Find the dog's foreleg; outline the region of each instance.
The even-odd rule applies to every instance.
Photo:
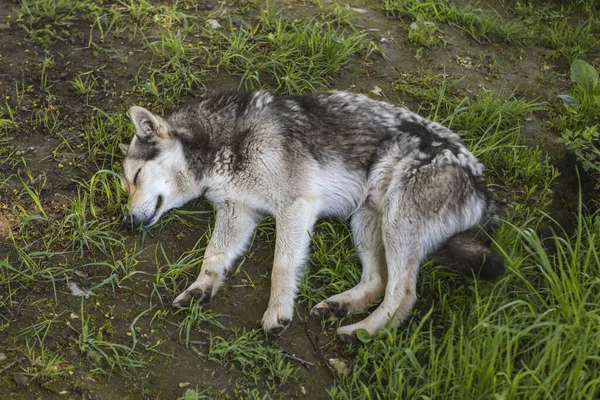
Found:
[[[179,307],[188,306],[193,298],[200,303],[206,303],[214,296],[224,281],[227,272],[235,260],[244,252],[251,237],[259,217],[255,212],[240,204],[235,204],[229,200],[217,205],[217,214],[213,234],[206,249],[200,273],[196,281],[192,284],[174,300],[174,306]]]
[[[297,199],[290,205],[280,210],[276,216],[276,244],[274,262],[271,280],[271,291],[268,308],[264,314],[262,322],[265,332],[277,335],[284,331],[291,322],[294,312],[294,305],[299,283],[301,279],[304,265],[309,248],[310,234],[318,215],[318,209],[317,205],[305,199]]]

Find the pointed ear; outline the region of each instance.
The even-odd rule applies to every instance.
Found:
[[[124,156],[128,154],[127,153],[129,149],[130,146],[126,144],[120,143],[118,146],[120,150]]]
[[[136,135],[142,142],[155,142],[161,139],[167,139],[171,138],[170,128],[166,121],[160,117],[141,107],[132,106],[129,111],[130,116],[136,128]]]

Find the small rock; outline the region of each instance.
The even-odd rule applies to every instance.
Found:
[[[217,20],[213,19],[208,19],[206,22],[208,26],[212,29],[218,29],[222,27],[220,23]]]
[[[465,75],[458,80],[457,79],[456,84],[459,88],[463,89],[466,88],[469,83],[469,80]]]
[[[4,353],[0,353],[0,361],[3,361],[7,359],[7,357]]]
[[[25,387],[26,386],[29,384],[29,378],[26,376],[20,373],[18,373],[14,375],[14,380],[17,384],[17,385]]]
[[[389,42],[389,41],[386,37],[382,36],[380,39],[380,42],[384,44],[390,43]]]
[[[4,23],[0,23],[0,30],[5,30],[10,29],[10,26],[9,25]]]
[[[190,386],[191,385],[190,382],[180,382],[179,385],[180,388],[186,388]]]

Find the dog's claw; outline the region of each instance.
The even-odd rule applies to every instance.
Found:
[[[336,320],[344,317],[349,314],[347,305],[338,303],[337,301],[330,301],[326,300],[313,307],[311,314],[316,317],[327,318],[332,320]]]
[[[270,328],[267,332],[270,335],[276,336],[280,336],[290,325],[292,320],[288,319],[278,319],[279,324],[274,326]]]
[[[211,300],[212,292],[211,288],[203,289],[195,288],[186,290],[178,296],[177,296],[173,302],[173,306],[177,308],[189,307],[193,298],[199,304],[203,304],[207,303]]]

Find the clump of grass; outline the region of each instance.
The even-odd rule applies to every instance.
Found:
[[[166,109],[178,103],[190,91],[195,91],[203,87],[203,83],[206,79],[206,72],[200,59],[205,50],[193,42],[185,31],[166,31],[156,40],[146,44],[158,58],[148,67],[149,77],[143,82],[137,84],[146,93],[151,95],[162,103]]]
[[[55,153],[59,153],[64,150],[71,153],[76,154],[83,150],[86,152],[85,157],[85,162],[94,165],[100,170],[108,169],[114,166],[118,167],[117,163],[121,157],[121,152],[118,147],[120,143],[128,143],[133,136],[133,125],[125,113],[109,113],[99,110],[91,116],[89,123],[85,126],[81,135],[85,141],[83,145],[77,145],[66,139],[55,149]]]
[[[196,304],[192,304],[191,306],[178,311],[177,314],[187,314],[179,326],[179,340],[184,343],[187,348],[190,343],[192,332],[206,332],[205,328],[207,324],[221,328],[225,327],[216,319],[219,316],[209,310],[204,309]]]
[[[91,72],[80,74],[71,82],[71,85],[78,94],[86,97],[86,100],[92,94],[93,94],[98,84],[97,79],[93,76]]]
[[[293,21],[284,18],[271,12],[265,11],[257,23],[253,25],[245,24],[238,28],[230,24],[228,33],[211,30],[207,31],[207,36],[215,45],[209,52],[208,64],[241,75],[241,84],[252,87],[261,86],[268,82],[276,89],[286,93],[300,93],[308,91],[321,91],[329,88],[331,76],[340,72],[348,67],[351,56],[363,50],[363,35],[357,32],[339,30],[333,23],[316,19]]]
[[[566,18],[559,21],[555,21],[550,25],[546,25],[542,32],[542,43],[552,48],[547,54],[551,58],[556,58],[559,56],[563,56],[570,60],[574,60],[584,54],[590,53],[599,46],[599,42],[594,33],[591,22],[581,24],[573,25]]]
[[[33,42],[45,46],[49,46],[58,39],[62,40],[68,37],[70,33],[68,28],[77,15],[90,8],[92,2],[85,0],[24,0],[20,2],[19,19],[22,27],[26,30]]]
[[[187,389],[183,396],[179,397],[178,400],[205,400],[203,399],[209,400],[214,398],[210,393],[196,389]]]
[[[562,131],[560,141],[566,145],[577,157],[586,172],[592,170],[600,173],[600,133],[597,128],[600,124],[600,80],[598,72],[593,66],[581,60],[575,60],[571,67],[571,80],[575,83],[570,95],[561,95],[557,96],[563,101],[559,115],[553,123]]]
[[[311,266],[308,273],[306,273],[300,286],[300,302],[306,302],[308,308],[333,294],[341,293],[357,284],[360,278],[360,271],[357,267],[358,263],[352,240],[352,235],[347,225],[341,221],[323,221],[317,225],[311,239]]]
[[[90,194],[90,190],[96,190],[96,188],[84,184],[79,186],[76,197],[70,201],[70,205],[66,208],[64,216],[52,226],[56,231],[51,237],[62,241],[66,241],[68,245],[67,249],[78,252],[81,256],[86,251],[97,250],[106,254],[112,246],[123,247],[123,237],[113,228],[119,223],[113,220],[103,221],[96,218],[100,213],[98,202],[94,204],[89,200],[94,197]],[[51,246],[51,243],[47,243],[46,246]]]
[[[132,376],[136,369],[144,366],[145,362],[141,360],[140,354],[130,347],[119,343],[110,342],[104,338],[101,331],[94,332],[90,326],[90,319],[85,315],[84,308],[84,301],[83,298],[81,303],[80,320],[81,324],[79,330],[69,323],[68,325],[78,334],[74,341],[76,348],[90,360],[96,366],[95,371],[109,375],[115,372],[125,376]]]
[[[502,42],[522,44],[531,37],[531,30],[520,20],[505,21],[497,14],[485,13],[470,6],[459,8],[447,0],[430,0],[426,1],[410,0],[382,0],[382,6],[387,13],[396,17],[408,17],[433,22],[440,22],[452,24],[460,28],[477,41]]]
[[[242,370],[244,374],[237,382],[237,387],[255,387],[266,383],[268,388],[275,390],[277,386],[285,384],[294,379],[294,369],[282,350],[272,345],[266,345],[263,331],[234,331],[232,337],[226,338],[219,336],[211,336],[209,344],[208,359],[224,365],[234,365]]]

